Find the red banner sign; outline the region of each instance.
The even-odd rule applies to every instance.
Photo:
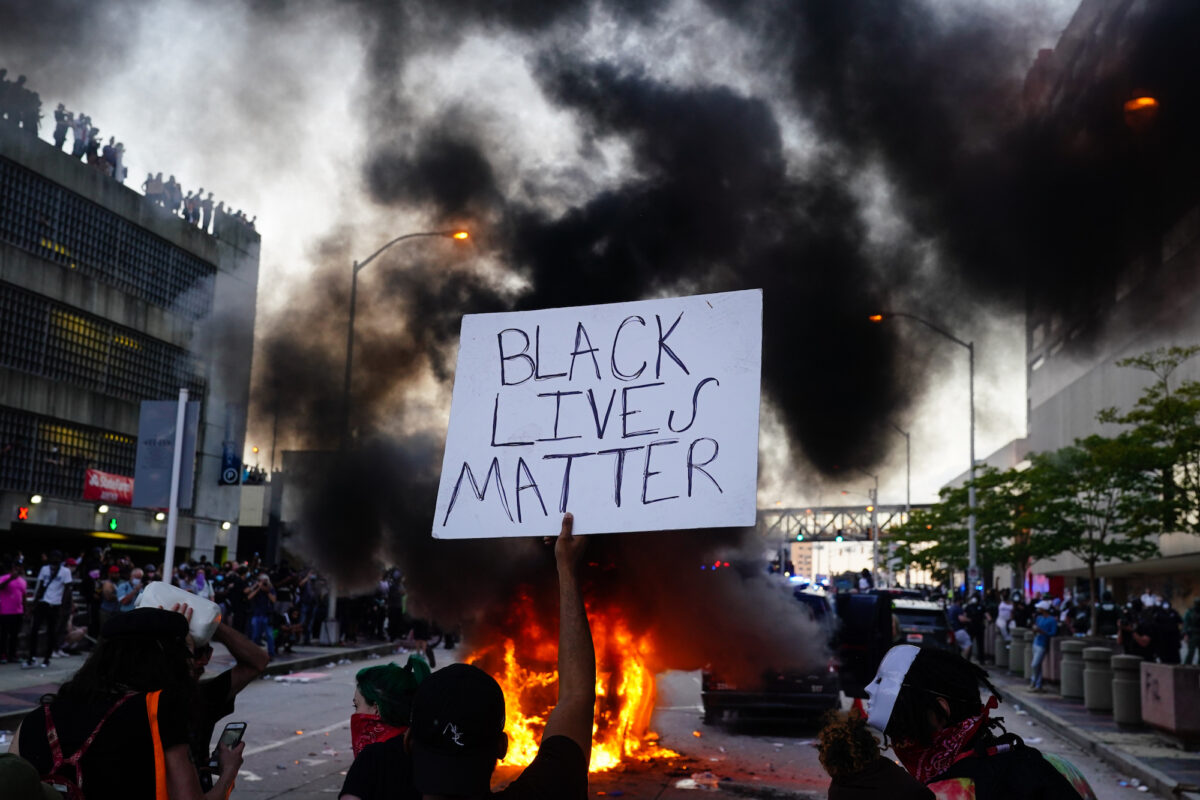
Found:
[[[123,505],[131,505],[133,497],[134,479],[131,477],[107,473],[101,471],[89,469],[85,475],[85,484],[83,492],[83,499],[91,501],[101,501]]]

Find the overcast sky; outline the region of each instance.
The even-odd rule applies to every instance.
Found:
[[[310,278],[321,263],[341,258],[349,281],[349,259],[363,257],[392,237],[446,222],[419,203],[384,203],[363,170],[369,151],[388,141],[411,142],[414,132],[463,122],[485,146],[495,185],[507,200],[556,216],[643,176],[629,138],[590,131],[577,109],[553,100],[538,77],[540,60],[551,55],[608,64],[674,89],[727,87],[737,96],[757,98],[773,111],[790,174],[802,175],[838,152],[811,124],[804,105],[788,93],[782,67],[772,63],[763,28],[740,24],[729,4],[682,0],[648,4],[656,13],[641,17],[621,1],[582,4],[584,11],[547,24],[464,13],[460,28],[443,16],[414,14],[394,45],[384,41],[391,8],[387,3],[258,3],[161,1],[154,3],[98,2],[85,12],[73,4],[5,3],[28,23],[0,35],[0,65],[27,75],[48,117],[57,102],[90,115],[105,139],[112,134],[125,143],[131,185],[139,186],[147,171],[173,173],[187,190],[201,187],[257,219],[263,245],[258,304],[260,324],[287,318],[290,305],[318,290]],[[911,404],[891,421],[911,431],[913,502],[930,501],[938,487],[967,467],[967,383],[965,351],[929,333],[924,359],[908,366],[922,377]],[[1025,432],[1024,321],[1010,314],[966,298],[965,305],[948,312],[960,337],[977,340],[978,455],[982,457]],[[843,504],[839,490],[865,491],[871,480],[857,473],[816,482],[798,454],[786,448],[777,415],[766,408],[761,505]],[[1021,49],[1031,63],[1038,47],[1052,46],[1076,5],[1069,0],[943,0],[923,9],[930,26],[953,26],[965,15],[986,15],[1022,34]],[[907,222],[893,214],[893,184],[869,163],[846,171],[869,235],[881,241],[905,234]],[[896,433],[889,455],[879,466],[883,503],[904,502],[904,440]],[[428,379],[412,384],[427,396],[425,424],[443,427],[448,387]],[[469,269],[505,273],[500,252],[489,246],[487,221],[482,222]],[[799,368],[810,391],[819,392],[845,378],[835,370]],[[268,450],[269,420],[252,419],[249,442]],[[405,254],[377,268],[403,268]],[[330,300],[329,316],[341,319],[345,311]],[[80,16],[72,23],[58,25],[52,15]],[[392,96],[380,96],[390,69]],[[517,292],[523,277],[507,275]],[[419,240],[412,248],[443,246]],[[363,274],[367,292],[375,275]]]

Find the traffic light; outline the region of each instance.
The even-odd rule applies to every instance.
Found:
[[[800,542],[804,541],[804,535],[802,534],[797,534],[796,539],[796,541]]]
[[[113,532],[117,531],[119,526],[118,521],[116,517],[111,517],[108,522],[108,529]]]
[[[23,521],[28,520],[29,516],[30,508],[27,506],[20,506],[17,510],[17,519]]]

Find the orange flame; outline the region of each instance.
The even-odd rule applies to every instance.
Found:
[[[627,759],[675,758],[678,754],[657,745],[657,735],[648,729],[655,702],[655,676],[647,665],[654,651],[649,636],[635,636],[619,612],[599,613],[589,607],[589,617],[597,654],[596,709],[593,727],[590,772],[611,770]],[[512,620],[520,634],[476,651],[466,659],[468,663],[478,663],[498,680],[505,697],[508,753],[501,765],[524,766],[534,761],[548,716],[557,699],[557,637],[537,620],[532,599],[524,593],[519,596]]]

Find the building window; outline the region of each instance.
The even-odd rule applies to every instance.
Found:
[[[0,240],[72,271],[77,271],[139,299],[196,320],[211,310],[216,267],[129,221],[8,160],[0,157]]]
[[[111,397],[130,401],[153,400],[175,397],[180,387],[187,387],[194,397],[203,397],[206,386],[200,362],[187,351],[8,284],[0,282],[0,366],[89,389]]]
[[[133,476],[136,457],[136,437],[126,434],[98,429],[28,413],[17,409],[0,406],[0,489],[42,494],[56,497],[79,498],[82,493],[86,469],[93,469],[129,476]]]

